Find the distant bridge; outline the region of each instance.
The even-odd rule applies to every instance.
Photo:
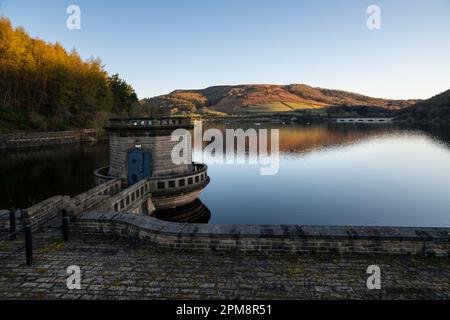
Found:
[[[379,123],[392,123],[394,120],[394,118],[380,118],[382,117],[376,118],[354,118],[348,117],[350,118],[337,118],[336,121],[338,123],[374,123],[372,124]]]

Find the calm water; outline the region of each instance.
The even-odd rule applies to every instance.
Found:
[[[267,224],[379,225],[412,226],[450,226],[450,128],[401,128],[397,126],[316,125],[312,126],[279,126],[281,156],[279,173],[274,176],[260,176],[258,165],[210,165],[209,173],[212,182],[202,194],[201,199],[211,212],[210,223]],[[0,160],[0,207],[25,207],[56,194],[75,195],[93,186],[92,170],[108,164],[108,146],[103,146],[89,147],[74,147],[15,153],[2,153]]]

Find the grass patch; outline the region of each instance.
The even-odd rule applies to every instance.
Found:
[[[273,103],[262,104],[239,108],[237,111],[239,113],[269,113],[286,112],[290,112],[300,110],[307,110],[324,109],[324,107],[310,103],[304,102],[271,102]]]
[[[136,256],[141,257],[146,257],[150,255],[150,254],[149,250],[142,249],[138,249],[137,251],[136,249]]]
[[[38,271],[36,272],[40,274],[44,274],[48,273],[49,270],[45,268],[39,268],[35,271]]]
[[[36,248],[36,253],[39,254],[46,254],[53,251],[59,251],[63,249],[64,249],[65,245],[63,242],[55,242],[45,246],[41,247],[37,249]]]

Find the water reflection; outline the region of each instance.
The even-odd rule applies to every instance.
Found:
[[[280,172],[275,176],[261,176],[257,167],[253,166],[208,164],[211,183],[203,192],[199,201],[179,210],[169,210],[155,214],[159,218],[172,221],[223,224],[304,224],[351,225],[446,226],[450,226],[450,165],[450,127],[440,126],[358,125],[325,124],[306,126],[265,124],[254,128],[276,128],[280,130]],[[2,152],[0,159],[0,208],[17,207],[25,208],[54,195],[76,195],[94,186],[93,171],[109,164],[108,145],[89,146],[76,146],[18,152]],[[250,124],[204,124],[205,130],[212,127],[217,128],[223,132],[228,128],[249,128],[254,126]],[[194,161],[198,154],[202,150],[194,150]]]
[[[450,226],[450,198],[447,193],[450,188],[450,155],[448,127],[411,127],[394,125],[354,125],[325,124],[306,126],[269,126],[280,129],[280,170],[276,176],[262,177],[258,167],[249,165],[217,165],[206,157],[212,182],[200,197],[212,211],[211,223],[266,224],[359,225],[433,226]],[[201,150],[195,150],[194,159],[200,154]],[[228,127],[218,126],[223,131]]]
[[[11,207],[26,208],[55,195],[67,195],[74,196],[94,187],[93,170],[109,164],[108,144],[102,144],[94,146],[81,145],[62,146],[55,148],[45,148],[22,151],[2,151],[0,159],[0,208],[7,208]]]
[[[450,148],[450,125],[419,125],[411,127],[411,126],[402,125],[398,128],[406,132],[414,132],[417,134],[424,134],[428,136],[433,139],[436,143],[442,144],[449,148]]]
[[[203,204],[201,200],[197,199],[195,202],[179,208],[156,211],[156,212],[152,214],[155,218],[171,222],[188,223],[194,223],[205,224],[209,223],[211,217],[211,213],[209,209]]]
[[[329,123],[309,125],[297,125],[263,124],[260,126],[255,126],[250,123],[236,123],[228,125],[213,123],[208,123],[203,125],[203,132],[209,129],[217,129],[221,131],[224,139],[224,146],[226,146],[226,129],[241,129],[245,130],[253,128],[257,130],[262,129],[278,129],[280,133],[280,152],[285,153],[291,153],[304,154],[314,151],[360,143],[368,140],[402,133],[407,134],[427,135],[435,140],[439,143],[445,144],[450,148],[450,126],[428,125],[416,125],[382,124],[373,125],[361,124],[345,124]],[[211,142],[203,141],[203,148]],[[194,152],[201,152],[201,150],[195,147]],[[224,148],[223,152],[229,151]],[[248,140],[246,144],[248,147]]]

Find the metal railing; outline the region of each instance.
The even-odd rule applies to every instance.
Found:
[[[23,233],[24,235],[23,245],[10,251],[9,253],[2,257],[0,259],[8,258],[24,250],[25,249],[26,266],[31,266],[33,262],[33,233],[39,231],[39,229],[49,222],[54,219],[53,217],[45,221],[41,221],[35,224],[25,221],[22,209],[17,209],[13,208],[8,210],[6,213],[0,214],[0,218],[9,215],[9,229],[6,236],[0,236],[0,244],[4,243],[17,241],[18,235]],[[69,216],[66,209],[61,209],[62,223],[62,237],[64,242],[69,242]],[[18,210],[21,214],[22,226],[17,228],[17,215]]]
[[[157,119],[143,118],[119,118],[117,119],[110,119],[110,124],[108,125],[112,128],[120,127],[124,128],[137,127],[152,127],[156,128],[159,127],[182,126],[192,126],[192,122],[191,119],[183,118],[161,118]]]

